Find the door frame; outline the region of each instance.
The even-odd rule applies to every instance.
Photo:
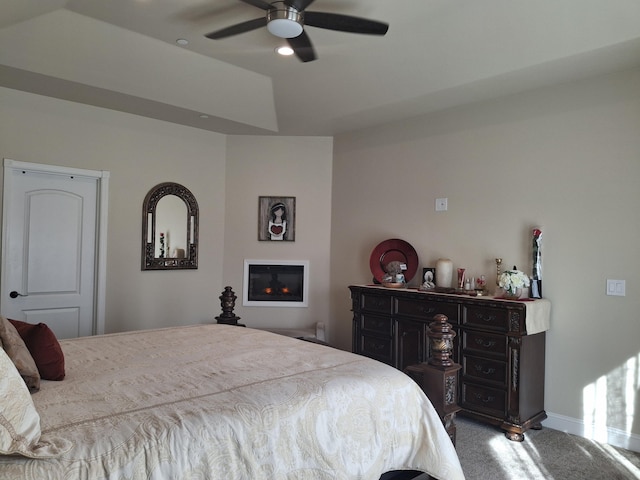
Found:
[[[4,195],[11,191],[11,183],[7,181],[8,173],[12,170],[18,170],[57,175],[90,177],[97,180],[96,236],[95,273],[93,324],[92,328],[93,334],[103,334],[105,330],[106,290],[106,279],[108,208],[108,192],[110,172],[106,171],[92,170],[74,168],[17,161],[4,158]],[[7,245],[8,240],[7,223],[7,205],[3,199],[2,212],[2,245]],[[3,267],[0,282],[0,288],[4,288],[7,280],[5,276],[7,270]],[[2,266],[6,265],[7,258],[3,247],[1,262]]]

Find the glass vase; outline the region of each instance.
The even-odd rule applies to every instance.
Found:
[[[522,289],[520,288],[514,288],[509,290],[505,290],[503,296],[504,299],[512,300],[516,300],[520,298],[522,293]]]

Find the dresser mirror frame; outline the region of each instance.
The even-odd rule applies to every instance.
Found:
[[[165,182],[157,185],[148,192],[143,202],[142,217],[142,255],[141,270],[165,270],[198,269],[198,220],[199,210],[197,201],[189,189],[177,183],[171,182]],[[160,233],[164,231],[157,225],[158,213],[158,205],[160,200],[170,195],[178,197],[186,206],[184,224],[187,244],[182,248],[178,249],[179,254],[171,253],[176,250],[169,244],[166,248],[164,256],[156,256],[157,248],[156,242],[160,242]]]

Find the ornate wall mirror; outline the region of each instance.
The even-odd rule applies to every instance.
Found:
[[[198,204],[192,193],[185,187],[179,184],[171,182],[166,182],[157,185],[150,190],[144,199],[142,217],[142,270],[197,269],[198,233]]]

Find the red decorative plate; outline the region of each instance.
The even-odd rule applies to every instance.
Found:
[[[382,242],[375,247],[372,252],[370,258],[370,268],[375,280],[381,282],[386,272],[385,268],[391,261],[397,261],[406,264],[407,269],[403,272],[405,277],[405,281],[408,282],[414,277],[418,268],[418,256],[415,250],[410,244],[403,240],[399,239],[390,239]]]

